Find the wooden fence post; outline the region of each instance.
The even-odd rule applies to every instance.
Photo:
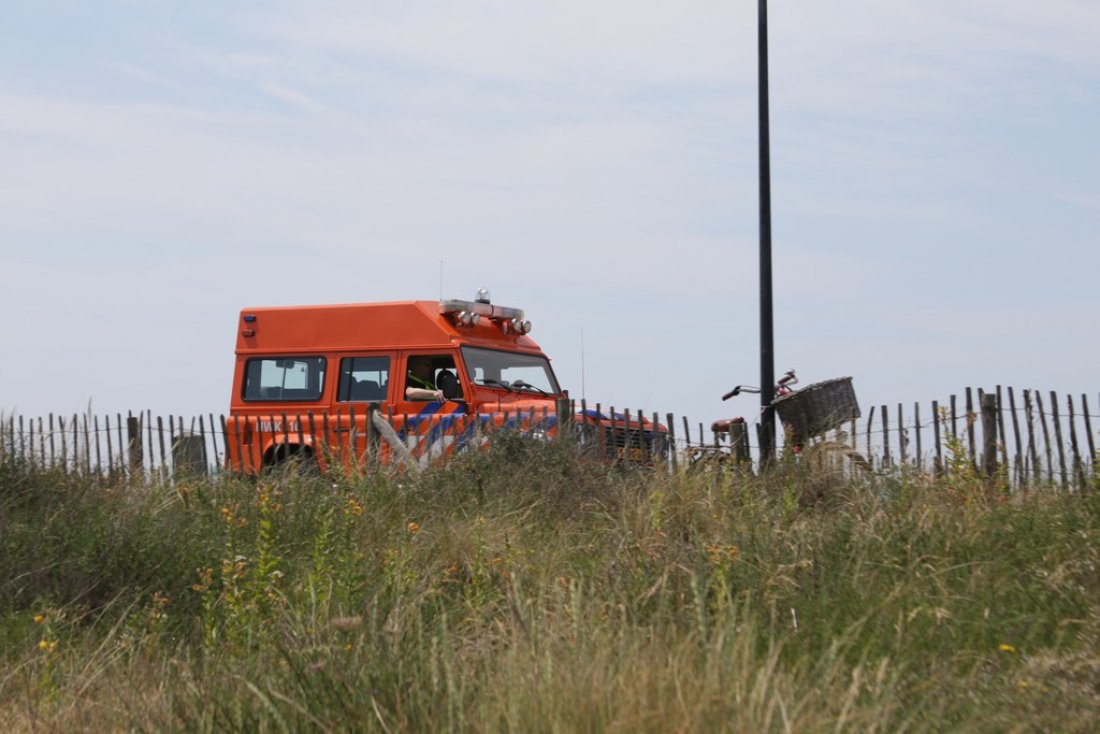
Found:
[[[938,401],[932,401],[933,427],[933,438],[935,449],[935,455],[933,461],[933,470],[934,476],[938,478],[943,475],[943,464],[941,434],[941,416]]]
[[[923,470],[922,464],[923,460],[922,429],[919,402],[914,402],[914,414],[915,436],[916,441],[915,448],[915,461],[918,474]]]
[[[1044,445],[1044,449],[1045,463],[1047,471],[1047,480],[1052,483],[1054,482],[1054,467],[1049,433],[1046,414],[1043,405],[1041,395],[1037,390],[1034,395],[1036,408],[1039,417]]]
[[[564,440],[571,440],[573,436],[573,414],[570,408],[570,400],[567,398],[558,398],[555,404],[557,427],[557,438]]]
[[[748,442],[748,434],[745,422],[736,423],[730,424],[729,438],[731,443],[736,464],[740,465],[750,463],[751,459]]]
[[[872,450],[872,431],[875,414],[875,407],[873,404],[870,409],[867,421],[866,436],[866,456],[873,466],[874,460]]]
[[[163,420],[161,416],[157,416],[156,421],[160,455],[160,464],[158,470],[158,474],[163,479],[166,473],[167,465],[165,450],[165,442],[163,426]],[[173,417],[169,414],[169,443],[172,447],[174,461],[175,455],[174,443],[175,441],[175,430]],[[180,435],[183,431],[182,417],[180,418]],[[152,455],[152,444],[150,444],[150,452]],[[152,424],[152,419],[150,416],[150,424]]]
[[[994,476],[997,470],[997,437],[998,433],[997,412],[998,406],[995,394],[983,393],[980,397],[980,404],[983,438],[983,465],[984,473],[988,476]]]
[[[1007,389],[1009,401],[1009,407],[1012,418],[1013,431],[1015,443],[1014,470],[1017,486],[1026,483],[1026,474],[1024,470],[1025,462],[1023,455],[1023,451],[1020,428],[1014,392],[1013,388],[1010,385]]]
[[[1060,470],[1060,482],[1063,490],[1067,490],[1069,485],[1063,438],[1061,427],[1061,420],[1058,405],[1057,395],[1055,391],[1050,391],[1051,401],[1052,423],[1054,430]]]
[[[898,431],[898,439],[900,463],[904,467],[908,462],[908,437],[904,426],[903,409],[903,403],[898,403],[897,423]]]
[[[143,444],[142,440],[140,419],[132,414],[127,417],[128,457],[128,462],[130,475],[131,479],[143,471]]]
[[[1039,462],[1037,445],[1035,436],[1034,423],[1034,414],[1035,410],[1032,401],[1031,390],[1025,389],[1023,393],[1026,426],[1028,435],[1027,452],[1030,462],[1031,469],[1028,484],[1030,485],[1032,479],[1036,481],[1041,481],[1041,470]],[[1025,475],[1029,474],[1025,470]]]
[[[1072,460],[1074,483],[1079,490],[1084,490],[1086,480],[1080,454],[1076,428],[1076,416],[1073,402],[1072,395],[1066,394],[1072,456]]]
[[[1082,410],[1087,438],[1088,448],[1088,458],[1086,470],[1095,478],[1098,458],[1096,452],[1088,403],[1086,394],[1082,393],[1081,397],[1082,405]]]
[[[974,426],[976,422],[977,418],[974,407],[972,388],[968,387],[965,391],[966,406],[966,417],[967,435],[971,466],[975,474],[978,470],[977,461],[977,452]]]
[[[414,472],[419,472],[420,466],[389,421],[384,418],[378,410],[368,411],[367,418],[377,430],[381,437],[391,448],[395,457],[404,463],[407,468]],[[407,419],[404,426],[408,427]]]
[[[889,468],[892,464],[889,441],[889,430],[888,409],[886,405],[880,406],[881,414],[881,418],[883,433],[883,468]]]
[[[674,473],[678,471],[677,449],[676,440],[674,415],[671,413],[666,413],[666,420],[668,431],[669,452],[671,463],[671,468]]]
[[[1007,436],[1004,418],[1002,386],[996,385],[997,425],[999,443],[998,447],[1001,453],[1001,462],[1006,468],[1006,472],[1009,464],[1009,460],[1007,444]]]

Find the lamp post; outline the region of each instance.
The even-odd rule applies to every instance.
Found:
[[[758,11],[758,91],[759,113],[759,180],[760,226],[759,264],[760,272],[760,335],[761,401],[763,410],[760,423],[760,449],[762,465],[767,465],[775,456],[775,434],[774,413],[770,405],[775,396],[773,337],[770,182],[767,22],[767,0],[759,0]]]

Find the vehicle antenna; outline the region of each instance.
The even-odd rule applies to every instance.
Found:
[[[443,265],[444,261],[441,257],[440,261],[439,278],[439,297],[441,301],[443,298]]]
[[[581,327],[581,371],[582,393],[581,395],[582,401],[586,401],[585,378],[585,356],[584,333],[584,329]]]

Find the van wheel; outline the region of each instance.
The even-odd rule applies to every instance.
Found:
[[[269,473],[277,473],[301,477],[309,477],[318,476],[320,472],[317,460],[311,449],[307,447],[301,447],[295,444],[273,446],[264,461],[264,470]]]

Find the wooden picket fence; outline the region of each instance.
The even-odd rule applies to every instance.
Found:
[[[1098,461],[1093,420],[1087,396],[1059,395],[1055,392],[995,388],[991,392],[969,388],[944,402],[914,403],[910,412],[903,404],[863,406],[862,416],[826,438],[852,447],[866,458],[875,473],[886,475],[907,472],[942,474],[963,467],[1002,479],[1008,487],[1023,488],[1043,486],[1079,491],[1098,485]],[[226,416],[155,416],[146,411],[126,414],[29,417],[15,414],[0,416],[0,462],[15,462],[30,469],[49,469],[109,479],[125,478],[149,482],[171,480],[190,475],[212,476],[226,471]],[[751,471],[759,461],[758,420],[749,420],[739,433],[716,435],[703,425],[667,412],[660,422],[668,428],[672,447],[666,467],[674,471],[688,464],[701,446],[737,454]],[[658,413],[633,412],[658,422]]]
[[[946,402],[914,403],[908,413],[904,404],[863,406],[861,417],[825,438],[848,445],[865,457],[877,474],[912,472],[941,475],[964,466],[971,471],[1001,477],[1009,488],[1052,486],[1064,489],[1084,489],[1097,485],[1099,457],[1092,420],[1100,418],[1090,412],[1088,395],[1075,396],[1027,389],[1020,391],[999,386],[992,391],[968,388],[960,395],[951,394]],[[758,455],[758,441],[750,429],[746,433],[751,455]],[[715,437],[712,445],[723,446],[723,438]]]

